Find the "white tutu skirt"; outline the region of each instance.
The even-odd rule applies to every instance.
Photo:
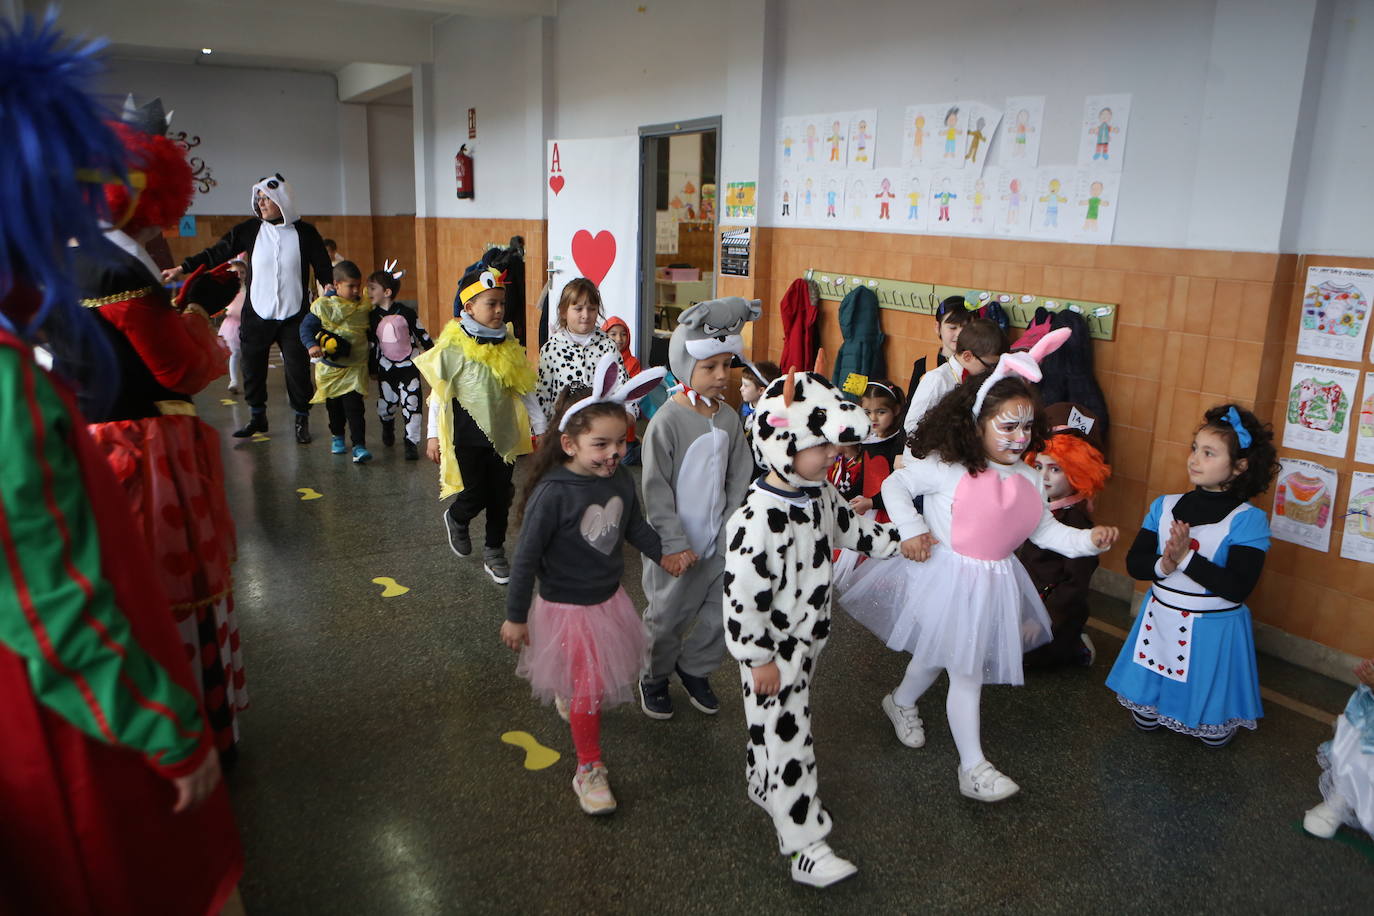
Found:
[[[1368,692],[1368,688],[1361,688],[1343,714],[1337,720],[1334,738],[1319,748],[1318,759],[1323,771],[1319,783],[1324,800],[1337,811],[1346,824],[1374,834],[1374,752],[1372,743],[1363,730],[1374,728],[1374,721],[1366,714],[1361,720],[1363,728],[1352,720],[1351,710],[1355,709],[1358,701],[1363,700],[1367,710],[1373,705],[1367,696],[1362,698],[1359,694]]]
[[[919,564],[900,557],[864,562],[853,572],[839,602],[847,612],[895,650],[910,652],[921,665],[943,668],[957,675],[981,679],[984,684],[1023,684],[1022,654],[1051,640],[1051,622],[1032,580],[1015,556],[994,562],[965,557],[942,545],[936,545],[929,560]]]

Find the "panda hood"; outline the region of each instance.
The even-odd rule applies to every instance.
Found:
[[[825,483],[824,473],[819,480],[804,479],[795,471],[795,456],[804,449],[824,444],[858,445],[870,434],[870,422],[860,406],[846,399],[832,383],[819,374],[792,372],[769,383],[748,422],[747,431],[756,462],[774,472],[790,485],[801,488],[812,487]]]
[[[264,178],[252,186],[250,201],[251,212],[258,218],[262,218],[258,210],[257,198],[259,194],[272,200],[283,211],[282,225],[290,226],[300,218],[294,206],[293,193],[289,183],[278,173]]]

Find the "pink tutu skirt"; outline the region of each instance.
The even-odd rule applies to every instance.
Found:
[[[529,680],[535,697],[548,704],[556,696],[572,701],[581,699],[596,700],[604,707],[632,700],[634,687],[647,661],[649,643],[643,622],[622,587],[608,601],[593,606],[551,602],[536,596],[528,618],[529,644],[521,650],[515,673]]]

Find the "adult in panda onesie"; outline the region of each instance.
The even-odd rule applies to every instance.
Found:
[[[295,440],[304,445],[311,441],[308,418],[314,388],[309,353],[299,339],[299,324],[311,306],[311,272],[324,289],[325,296],[333,294],[333,268],[322,238],[313,225],[299,218],[295,209],[290,186],[279,173],[260,180],[253,186],[251,201],[254,218],[239,223],[212,246],[185,259],[180,266],[163,272],[163,282],[172,282],[201,266],[212,268],[246,252],[252,273],[241,316],[241,355],[245,399],[251,408],[250,422],[232,434],[241,439],[267,430],[267,359],[272,343],[278,344],[282,354],[290,403],[295,412]]]

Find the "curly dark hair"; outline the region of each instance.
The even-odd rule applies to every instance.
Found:
[[[1238,498],[1247,501],[1265,492],[1278,473],[1279,467],[1272,426],[1261,422],[1253,413],[1237,404],[1228,403],[1210,408],[1196,431],[1207,430],[1225,440],[1233,465],[1243,459],[1247,462],[1246,469],[1240,473],[1226,486],[1226,490]],[[1251,435],[1251,445],[1246,448],[1241,448],[1238,434],[1226,417],[1233,407],[1236,411],[1245,430]]]
[[[988,469],[988,459],[982,440],[981,424],[997,413],[1005,402],[1019,397],[1031,401],[1035,417],[1028,452],[1037,452],[1043,449],[1050,432],[1043,408],[1035,389],[1018,375],[997,380],[990,388],[977,418],[972,415],[972,409],[984,377],[973,377],[966,380],[943,398],[927,413],[908,440],[908,446],[917,459],[934,455],[945,462],[961,464],[973,475]]]
[[[555,465],[566,464],[570,458],[562,449],[561,436],[566,435],[574,439],[588,430],[595,418],[621,416],[630,422],[624,404],[611,402],[593,404],[577,412],[568,422],[567,427],[560,432],[559,425],[565,412],[570,406],[592,395],[590,387],[579,384],[571,384],[564,387],[555,401],[548,427],[531,459],[517,510],[517,524],[523,520],[528,500],[542,479]]]

